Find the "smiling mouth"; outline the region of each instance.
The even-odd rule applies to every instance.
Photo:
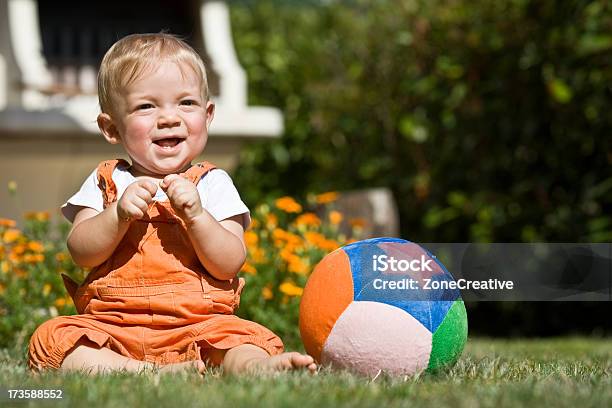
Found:
[[[181,142],[185,140],[183,138],[175,137],[170,137],[172,138],[168,138],[156,140],[153,143],[163,148],[172,148],[176,146]]]

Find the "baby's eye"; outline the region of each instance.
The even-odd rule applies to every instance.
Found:
[[[140,110],[150,109],[153,108],[153,105],[148,103],[146,104],[142,104],[137,106],[137,109]]]
[[[180,105],[189,106],[197,105],[197,102],[194,100],[182,100]]]

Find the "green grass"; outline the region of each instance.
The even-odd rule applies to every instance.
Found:
[[[612,339],[560,338],[547,340],[504,340],[470,339],[462,357],[456,366],[449,370],[433,375],[428,374],[404,379],[380,377],[372,381],[345,373],[322,369],[315,377],[299,372],[263,378],[231,378],[222,376],[220,370],[213,370],[203,378],[191,373],[176,375],[160,375],[152,372],[135,375],[123,373],[90,378],[77,373],[63,374],[48,372],[36,377],[29,374],[23,360],[15,357],[16,353],[5,350],[0,353],[0,388],[62,388],[66,398],[61,402],[15,402],[11,406],[76,406],[80,407],[169,406],[178,408],[215,406],[242,407],[343,407],[456,406],[461,407],[492,406],[496,407],[537,406],[612,407]],[[0,406],[6,406],[6,400],[0,400]]]

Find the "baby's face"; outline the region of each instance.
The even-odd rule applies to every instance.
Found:
[[[129,85],[122,92],[113,120],[123,145],[133,162],[132,171],[135,176],[144,175],[159,178],[169,174],[182,172],[190,166],[192,160],[203,151],[207,141],[208,129],[213,113],[213,106],[211,102],[207,104],[203,99],[201,89],[201,80],[189,66],[180,66],[170,61],[161,63]]]

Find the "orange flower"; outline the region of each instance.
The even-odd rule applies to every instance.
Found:
[[[56,261],[58,262],[62,262],[68,259],[69,259],[69,257],[67,253],[63,252],[58,252],[55,256]]]
[[[49,283],[46,283],[43,287],[42,292],[44,297],[48,296],[51,291],[52,287]]]
[[[275,214],[271,213],[270,213],[266,215],[266,227],[271,230],[272,229],[276,228],[276,227],[278,224],[278,218]]]
[[[24,216],[26,220],[42,221],[40,222],[48,221],[50,217],[50,213],[47,211],[39,211],[35,212],[26,212]]]
[[[309,269],[309,264],[299,257],[295,257],[297,258],[291,258],[293,259],[289,262],[288,267],[289,272],[295,273],[299,275],[306,275],[309,273],[310,267]]]
[[[324,250],[326,250],[330,252],[335,250],[340,246],[338,242],[334,240],[329,239],[325,239],[324,241],[319,244],[319,247]]]
[[[13,251],[11,251],[8,256],[8,260],[13,263],[16,264],[21,262],[24,256]]]
[[[285,245],[285,239],[287,235],[287,232],[282,229],[278,228],[275,228],[272,232],[272,237],[274,240],[274,245],[279,248]]]
[[[298,255],[294,255],[292,251],[287,249],[288,248],[283,248],[279,253],[280,258],[284,260],[286,262],[290,262],[292,256],[297,256]]]
[[[14,268],[13,271],[14,275],[19,278],[24,278],[27,276],[27,272],[22,268]]]
[[[365,219],[361,218],[353,218],[349,220],[349,224],[354,228],[357,228],[362,229],[367,225],[367,221]]]
[[[13,219],[0,218],[0,227],[5,227],[12,228],[16,226],[16,221],[12,220]]]
[[[336,210],[332,211],[328,214],[328,216],[330,221],[333,225],[337,225],[341,223],[343,219],[343,214],[338,211],[334,211]]]
[[[271,285],[266,285],[268,286],[263,287],[261,292],[262,296],[265,300],[269,300],[273,298],[273,293],[271,289]]]
[[[279,255],[283,260],[289,264],[289,263],[293,263],[300,262],[300,257],[293,252],[292,248],[288,247],[287,247],[280,251]]]
[[[6,243],[12,243],[14,242],[22,236],[21,231],[17,229],[9,229],[4,232],[3,237],[3,241]]]
[[[12,253],[17,254],[15,255],[20,255],[24,254],[27,248],[28,247],[24,244],[16,244],[12,249]]]
[[[25,254],[23,258],[23,261],[30,264],[34,264],[39,263],[44,261],[45,257],[43,254]]]
[[[30,251],[37,252],[39,253],[44,251],[44,247],[42,243],[38,241],[30,241],[27,245],[27,247]]]
[[[322,234],[317,232],[309,231],[304,234],[304,236],[307,242],[314,246],[319,246],[321,242],[325,241],[325,236]]]
[[[252,260],[254,263],[259,264],[263,263],[265,260],[265,252],[262,248],[256,247],[258,248],[249,248],[249,252]]]
[[[254,232],[249,230],[244,233],[245,242],[247,246],[252,247],[250,246],[255,246],[257,245],[259,240],[258,235]]]
[[[288,213],[300,213],[302,210],[302,206],[298,203],[292,198],[288,196],[284,196],[276,200],[275,204],[277,208]]]
[[[292,249],[296,249],[302,244],[302,240],[301,237],[295,234],[291,233],[287,233],[286,237],[285,238],[287,242],[287,243]]]
[[[5,261],[1,261],[3,262],[0,262],[0,272],[2,272],[4,274],[8,273],[10,265],[9,266],[9,262]]]
[[[289,244],[292,250],[300,246],[303,240],[297,235],[279,228],[273,230],[272,236],[274,240],[274,243],[277,248],[281,248]]]
[[[317,215],[313,213],[309,212],[301,215],[296,218],[295,222],[298,227],[303,226],[311,226],[316,227],[320,225],[321,221]]]
[[[316,196],[315,199],[318,204],[327,204],[333,202],[337,200],[339,196],[339,192],[326,192],[328,193],[323,193]]]
[[[321,233],[313,232],[307,232],[304,234],[306,239],[311,245],[327,251],[332,251],[336,249],[340,246],[338,242],[334,240],[328,239]]]
[[[59,298],[55,300],[54,305],[59,308],[63,308],[67,303],[66,299],[64,298]]]
[[[257,269],[247,262],[247,263],[244,264],[241,270],[243,272],[252,275],[256,275],[257,273]]]
[[[292,282],[288,281],[283,283],[279,286],[279,290],[283,293],[289,296],[301,296],[303,293],[303,288],[297,286]]]

